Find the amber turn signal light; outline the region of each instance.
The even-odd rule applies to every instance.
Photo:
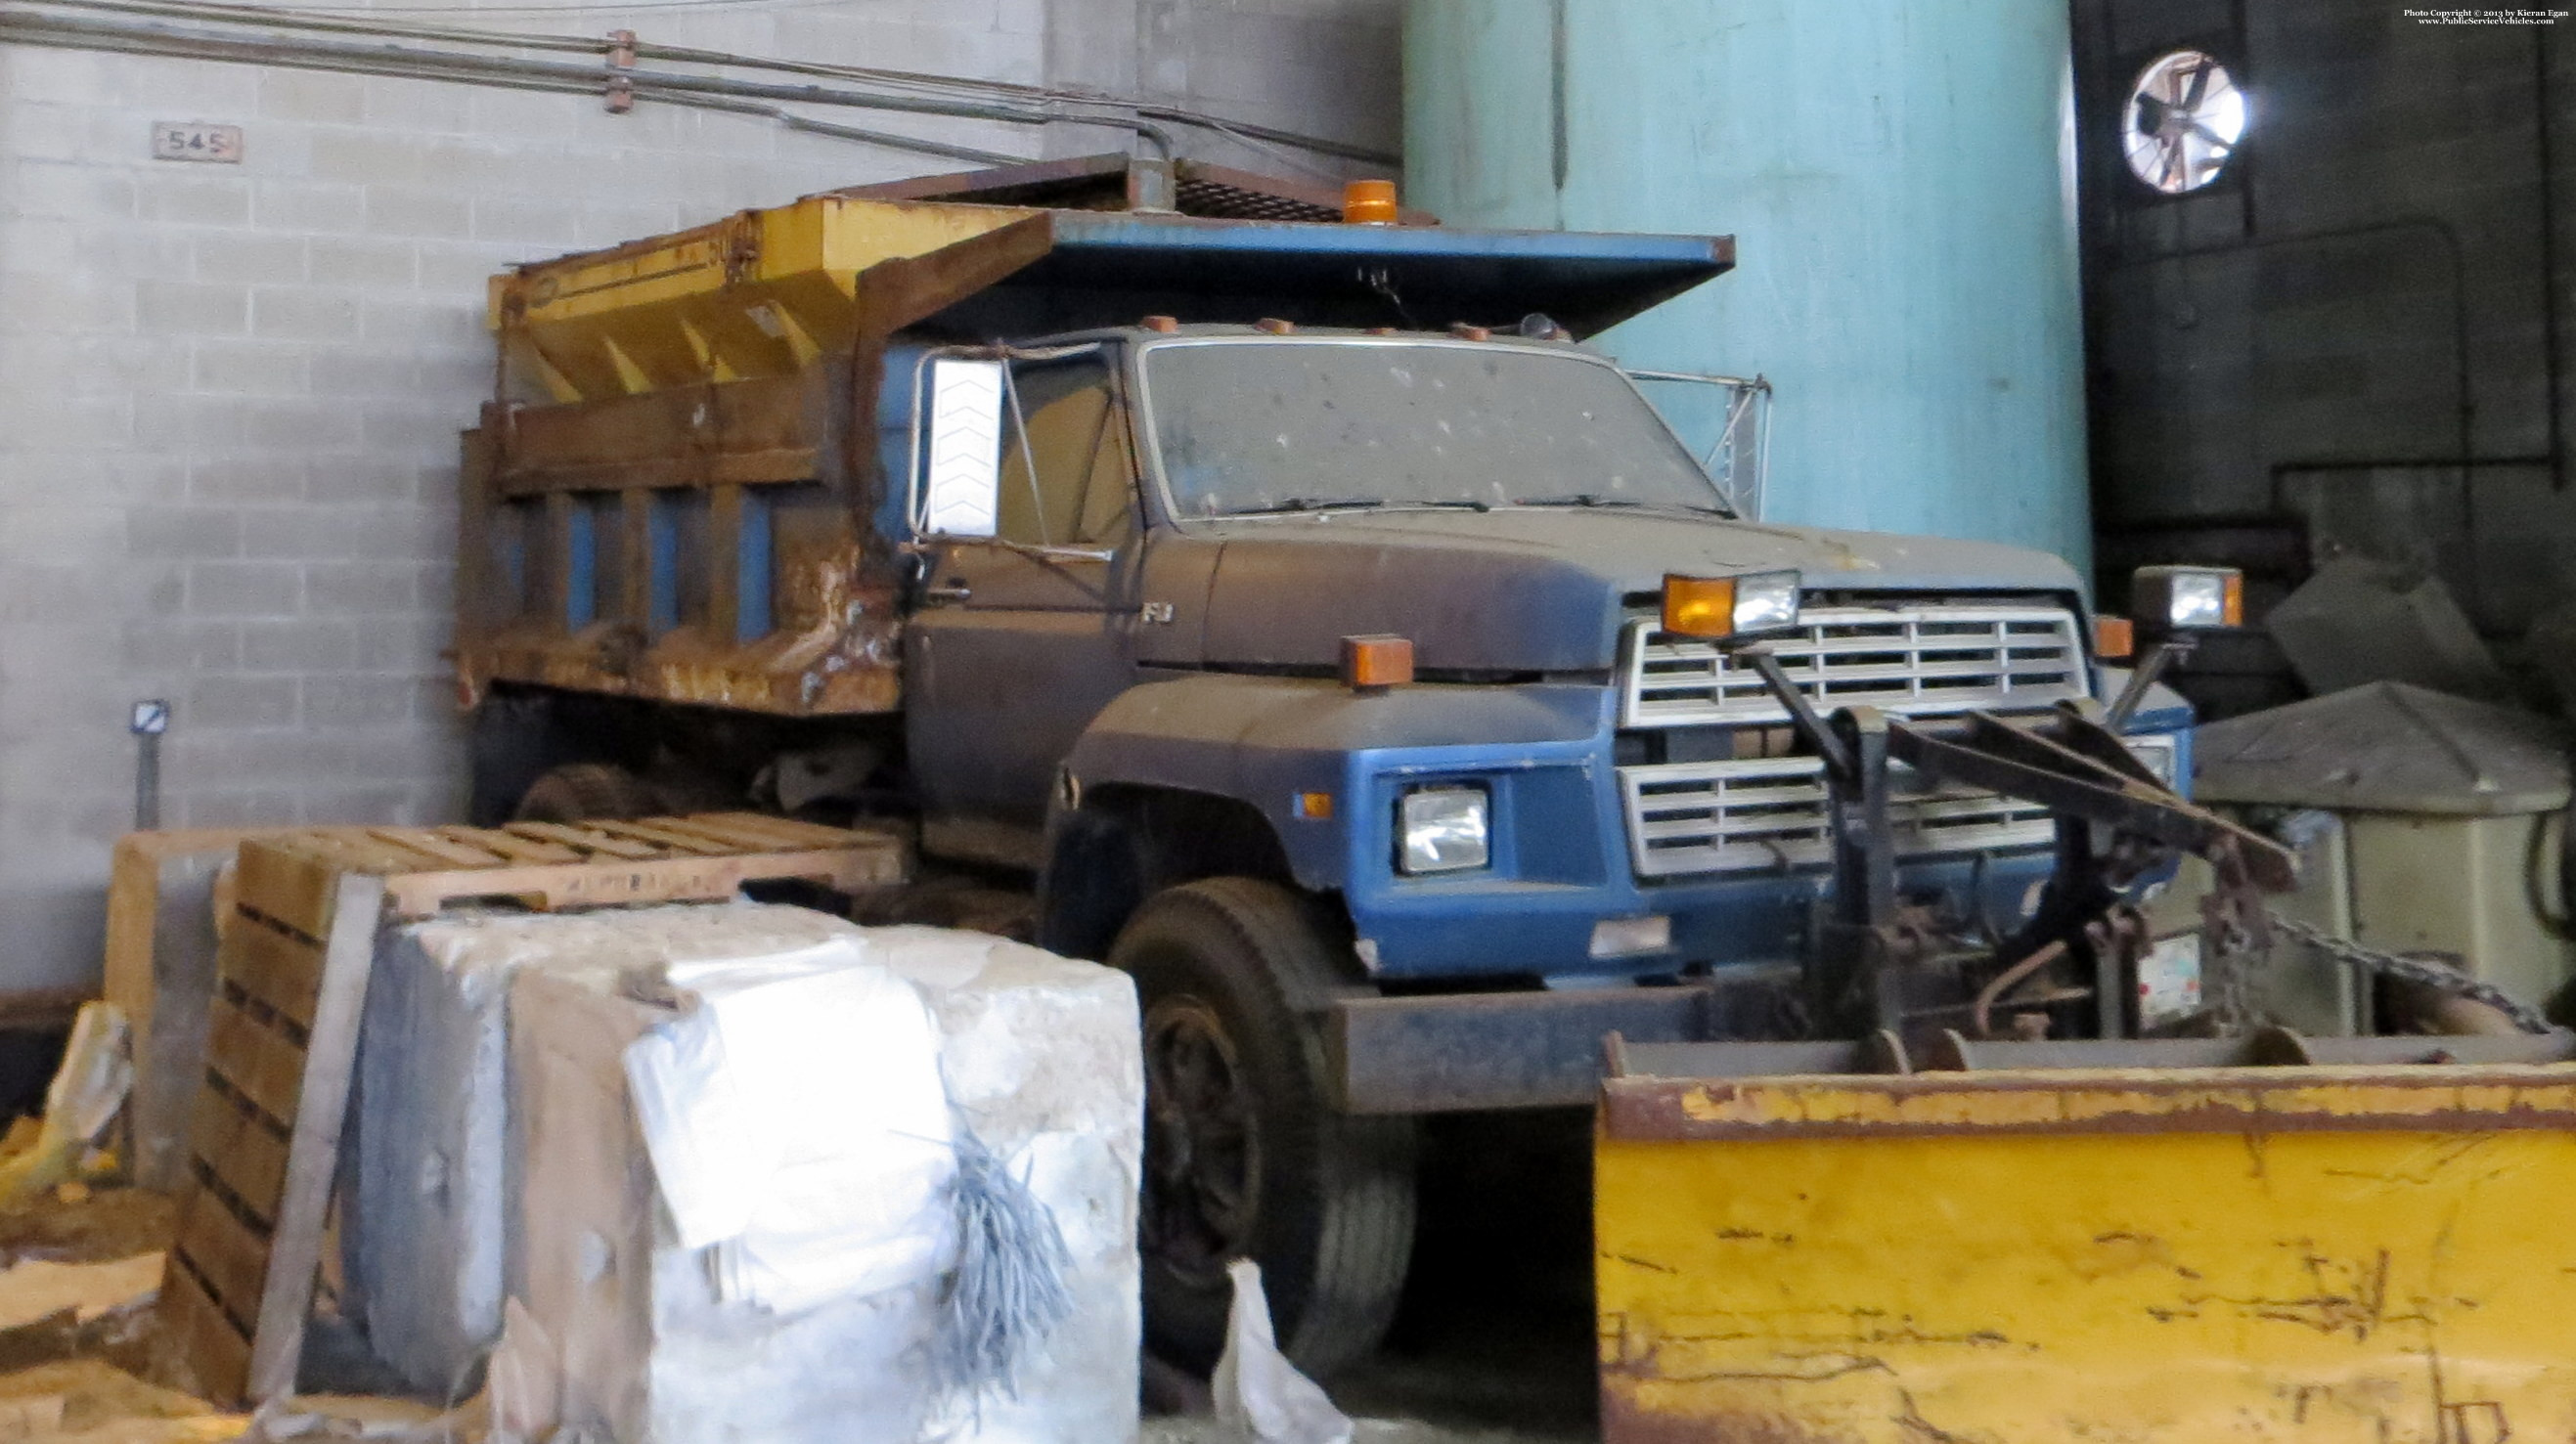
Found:
[[[1413,643],[1408,638],[1390,635],[1346,636],[1341,643],[1341,677],[1344,684],[1355,692],[1372,693],[1411,683],[1415,675]]]
[[[1718,578],[1706,578],[1667,574],[1664,580],[1662,610],[1663,630],[1670,634],[1708,640],[1747,638],[1787,631],[1799,625],[1801,576],[1796,571],[1773,571]]]
[[[2117,660],[2130,657],[2135,651],[2135,629],[2131,620],[2125,616],[2097,615],[2094,619],[2095,652],[2098,659]]]
[[[1663,587],[1662,630],[1675,635],[1702,638],[1722,638],[1733,634],[1736,587],[1735,578],[1696,578],[1668,574]]]

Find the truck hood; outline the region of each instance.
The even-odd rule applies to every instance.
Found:
[[[1511,508],[1492,512],[1394,511],[1200,523],[1189,529],[1193,538],[1223,545],[1205,605],[1204,660],[1217,665],[1332,666],[1344,636],[1394,633],[1414,640],[1418,667],[1428,671],[1562,672],[1607,669],[1615,663],[1625,597],[1658,590],[1667,572],[1708,577],[1795,568],[1813,590],[2062,593],[2072,602],[2081,587],[2071,566],[2051,554],[1998,544],[1740,522],[1661,511]]]

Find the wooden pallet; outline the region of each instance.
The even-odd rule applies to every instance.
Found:
[[[803,879],[846,892],[901,882],[902,846],[888,834],[847,832],[750,814],[719,814],[622,823],[512,824],[505,828],[324,828],[258,836],[240,844],[233,917],[220,945],[205,1071],[191,1126],[188,1167],[159,1307],[164,1327],[203,1398],[226,1404],[257,1403],[292,1392],[321,1254],[367,979],[383,922],[426,917],[460,901],[508,900],[543,910],[652,902],[724,900],[747,880]]]
[[[107,901],[103,996],[126,1013],[135,1068],[134,1093],[127,1112],[130,1168],[138,1185],[174,1194],[185,1179],[189,1122],[203,1074],[208,1013],[216,990],[218,918],[231,916],[230,897],[218,895],[218,880],[245,840],[295,831],[274,826],[130,832],[116,842]]]
[[[263,848],[296,860],[312,889],[340,872],[368,872],[385,877],[388,906],[397,919],[423,918],[465,901],[512,902],[538,910],[731,898],[744,882],[801,879],[846,892],[898,883],[904,875],[900,844],[889,834],[847,831],[748,813],[724,813],[628,822],[512,823],[502,828],[330,828],[260,840]]]

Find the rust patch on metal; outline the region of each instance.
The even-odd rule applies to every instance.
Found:
[[[1631,1397],[1627,1391],[1606,1381],[1600,1399],[1603,1444],[1858,1444],[1858,1436],[1842,1430],[1824,1431],[1785,1412],[1731,1407],[1707,1412],[1665,1412]]]
[[[1643,1141],[1881,1136],[1922,1137],[2016,1134],[2226,1133],[2252,1135],[2307,1131],[2480,1132],[2576,1129],[2576,1064],[2274,1070],[2247,1068],[1779,1079],[1755,1083],[1655,1078],[1609,1079],[1602,1086],[1602,1130],[1608,1138]]]
[[[991,287],[1046,255],[1054,248],[1054,222],[1051,216],[1041,211],[921,255],[885,259],[855,274],[852,296],[866,332],[887,337],[961,299]]]
[[[819,479],[830,438],[824,395],[831,385],[828,366],[793,375],[671,385],[638,395],[603,397],[576,403],[508,408],[508,425],[497,437],[493,485],[495,499],[533,497],[556,491],[622,491],[755,483],[790,483]]]
[[[1930,1444],[1977,1444],[1969,1438],[1940,1428],[1924,1418],[1910,1391],[1899,1391],[1904,1410],[1894,1421],[1912,1437]]]
[[[791,539],[782,549],[772,598],[778,629],[749,643],[738,643],[705,625],[684,625],[648,643],[643,626],[631,618],[597,621],[576,631],[523,615],[486,628],[461,615],[455,652],[462,696],[480,696],[494,680],[524,682],[569,690],[730,708],[784,716],[861,715],[899,709],[901,618],[893,582],[869,579],[886,569],[872,564],[865,545],[843,527],[834,535],[810,541]],[[474,605],[471,597],[460,597],[460,611]]]

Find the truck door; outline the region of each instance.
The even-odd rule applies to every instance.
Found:
[[[922,582],[922,602],[906,634],[907,724],[911,765],[926,808],[924,844],[929,851],[1034,866],[1054,771],[1084,728],[1135,677],[1128,642],[1140,542],[1136,473],[1126,410],[1105,348],[1056,359],[1013,362],[993,538],[934,538]]]

